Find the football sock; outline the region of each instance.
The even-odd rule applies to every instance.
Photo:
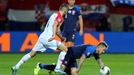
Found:
[[[63,51],[61,52],[60,53],[58,59],[57,64],[55,69],[61,69],[61,65],[63,61],[66,54],[67,53]]]
[[[20,69],[18,68],[24,63],[30,58],[31,58],[30,54],[27,54],[22,57],[22,58],[15,66],[16,69]]]
[[[42,70],[43,69],[54,71],[55,68],[57,66],[52,64],[52,65],[40,64],[39,64],[39,66]]]

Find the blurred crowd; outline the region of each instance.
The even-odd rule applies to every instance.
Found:
[[[0,0],[0,30],[3,31],[15,31],[13,30],[20,31],[40,31],[44,29],[45,25],[51,14],[58,10],[59,6],[63,3],[67,3],[67,0]],[[76,5],[80,6],[81,8],[81,12],[84,22],[84,31],[90,32],[93,31],[100,31],[98,32],[105,31],[134,31],[134,13],[133,6],[123,6],[117,7],[113,6],[111,0],[76,0]],[[79,24],[77,28],[79,29]],[[123,11],[127,11],[128,12],[123,12]]]

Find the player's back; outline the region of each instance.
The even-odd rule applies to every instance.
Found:
[[[47,34],[52,34],[52,27],[57,16],[57,14],[55,13],[51,15],[45,27],[44,32]]]
[[[52,14],[47,23],[43,33],[42,33],[40,37],[47,37],[48,38],[52,37],[53,33],[53,26],[55,21],[57,21],[57,22],[59,26],[61,22],[62,24],[63,19],[61,14],[59,13],[61,12],[57,12],[57,13]]]
[[[73,52],[73,54],[76,59],[81,57],[81,56],[84,52],[85,50],[86,52],[86,48],[91,45],[83,45],[85,44],[81,45],[74,46],[71,48]]]

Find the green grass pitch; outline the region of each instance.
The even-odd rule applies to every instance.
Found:
[[[111,75],[134,75],[134,54],[105,54],[101,56],[101,58],[106,65],[110,67],[111,71]],[[33,75],[33,70],[37,62],[40,62],[48,64],[52,63],[56,63],[57,61],[58,54],[43,53],[39,53],[38,55],[37,53],[37,56],[31,59],[23,65],[21,67],[19,70],[17,75]],[[11,67],[17,63],[21,58],[24,54],[0,54],[0,75],[11,75]],[[97,63],[96,63],[94,58],[92,56],[91,58],[86,60],[83,65],[80,72],[79,71],[79,75],[100,75],[99,71],[99,67]],[[44,70],[41,70],[39,73],[39,75],[48,75],[48,71]],[[53,73],[53,75],[59,75],[54,73]]]

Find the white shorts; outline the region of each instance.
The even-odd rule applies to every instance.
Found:
[[[48,42],[48,40],[44,40],[43,38],[39,38],[32,50],[34,51],[38,51],[42,52],[46,51],[47,48],[52,48],[50,49],[56,50],[58,46],[62,45],[61,44],[61,42],[56,40],[52,40],[51,42]]]

